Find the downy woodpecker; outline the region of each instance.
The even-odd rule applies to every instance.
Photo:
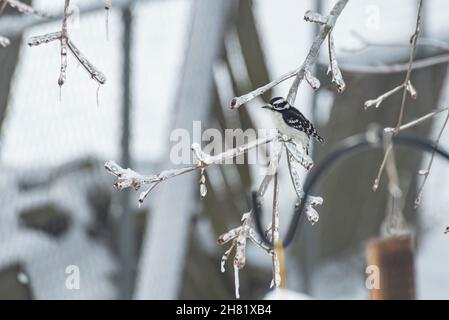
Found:
[[[273,114],[276,127],[281,133],[292,139],[296,142],[301,144],[308,154],[308,149],[310,137],[311,136],[318,140],[319,142],[323,143],[324,139],[319,135],[310,121],[297,109],[291,105],[283,97],[275,97],[271,99],[269,104],[262,107],[270,110]]]

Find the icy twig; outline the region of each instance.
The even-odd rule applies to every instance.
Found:
[[[332,32],[329,32],[328,39],[328,48],[330,64],[328,73],[330,72],[332,75],[332,82],[336,87],[337,91],[340,93],[344,91],[346,86],[342,76],[341,71],[338,65],[336,57],[335,48]]]
[[[100,71],[84,56],[70,39],[67,39],[67,43],[69,48],[74,55],[81,64],[94,80],[96,80],[98,83],[103,84],[106,82],[106,78],[104,74]]]
[[[57,31],[59,32],[54,32],[43,35],[38,36],[34,36],[30,38],[29,38],[28,42],[27,42],[30,47],[40,45],[44,43],[48,43],[52,41],[59,40],[61,39],[61,31]]]
[[[444,107],[446,108],[440,108],[428,113],[427,114],[409,122],[400,126],[398,130],[398,131],[402,131],[416,126],[427,120],[432,118],[437,115],[445,111],[449,111],[449,107]],[[393,131],[396,129],[391,127],[387,127],[383,129],[386,132]]]
[[[112,1],[110,0],[104,0],[105,16],[105,25],[106,35],[106,39],[109,40],[109,13],[112,8]]]
[[[322,21],[326,20],[319,34],[315,39],[310,48],[307,56],[303,63],[300,67],[286,73],[277,79],[244,95],[232,98],[230,105],[232,109],[238,108],[242,105],[269,90],[280,83],[292,77],[296,77],[289,91],[287,100],[293,105],[296,98],[297,91],[302,80],[306,75],[306,70],[311,70],[317,59],[319,50],[324,40],[333,28],[338,17],[349,0],[339,0],[333,8],[328,16],[324,17],[315,13],[307,11],[304,17],[304,20],[319,23]]]
[[[286,140],[284,144],[289,153],[295,160],[297,162],[307,170],[311,170],[314,164],[312,159],[303,151],[306,149],[301,146],[298,146],[296,142],[292,140]]]
[[[349,0],[339,0],[334,6],[330,13],[326,18],[326,23],[322,27],[319,34],[316,37],[307,55],[305,60],[302,65],[298,70],[296,77],[289,91],[287,98],[288,102],[292,105],[294,104],[299,86],[303,79],[305,75],[305,70],[310,69],[315,63],[318,57],[318,53],[321,46],[325,39],[333,29],[338,18],[348,1]]]
[[[375,108],[379,108],[380,104],[386,99],[399,91],[404,87],[404,84],[402,84],[386,92],[375,99],[365,101],[364,105],[365,109],[366,109],[372,106],[375,106]]]
[[[3,36],[0,36],[0,46],[5,47],[9,46],[10,44],[10,40],[7,38]]]
[[[419,170],[425,172],[424,177],[418,189],[417,198],[416,196],[415,203],[415,208],[418,207],[421,202],[422,194],[425,185],[432,167],[433,162],[435,155],[435,150],[433,150],[428,164],[425,170]],[[436,139],[433,146],[437,147],[439,144],[440,139],[444,131],[449,119],[449,111]]]
[[[42,11],[36,9],[29,5],[22,2],[18,0],[3,0],[3,2],[1,6],[0,7],[0,15],[2,14],[6,7],[8,5],[21,13],[28,15],[34,15],[46,18],[50,17],[50,15]]]
[[[322,25],[326,25],[327,21],[328,20],[326,16],[324,16],[319,13],[313,12],[310,10],[308,10],[304,15],[304,20],[308,22],[316,23]]]
[[[60,87],[65,83],[67,68],[67,51],[70,50],[75,57],[89,74],[95,80],[100,84],[104,84],[106,82],[106,78],[103,73],[96,68],[81,52],[70,39],[68,33],[68,18],[70,15],[69,9],[70,5],[70,0],[65,0],[64,9],[61,31],[46,34],[32,37],[28,40],[28,44],[30,47],[39,45],[44,43],[48,43],[55,40],[60,40],[60,51],[61,61],[60,72],[58,80],[58,84]]]

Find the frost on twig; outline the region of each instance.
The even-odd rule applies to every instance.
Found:
[[[70,0],[65,0],[64,12],[61,31],[54,32],[32,37],[28,41],[28,45],[31,47],[36,46],[58,40],[60,41],[60,53],[61,59],[60,74],[58,80],[58,85],[61,86],[65,83],[67,66],[67,51],[69,50],[76,58],[93,79],[100,84],[104,84],[106,81],[105,75],[100,71],[86,58],[69,37],[67,24],[70,13],[69,10]]]
[[[7,38],[3,36],[0,36],[0,46],[5,47],[9,46],[10,44],[10,40]]]
[[[339,67],[337,61],[336,57],[335,48],[332,32],[330,32],[328,36],[329,57],[330,63],[328,73],[330,72],[332,76],[332,82],[336,87],[337,91],[340,93],[344,91],[346,86],[346,85],[344,81]]]
[[[22,2],[18,0],[3,0],[1,5],[0,8],[0,15],[2,14],[6,7],[8,5],[21,13],[28,15],[34,15],[46,18],[50,17],[50,15],[42,11],[36,9],[29,5]]]

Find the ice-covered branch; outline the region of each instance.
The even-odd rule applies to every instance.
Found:
[[[317,22],[323,25],[319,33],[316,37],[307,55],[305,60],[300,68],[298,69],[295,80],[290,88],[287,98],[288,102],[292,105],[294,104],[299,86],[304,78],[306,69],[311,69],[315,63],[318,57],[319,50],[323,42],[333,29],[338,18],[348,1],[349,0],[339,0],[335,5],[327,17],[323,18],[316,15],[314,15],[316,21],[310,20],[309,21]],[[312,13],[306,12],[305,18],[306,20],[311,19]],[[324,24],[320,23],[325,21],[323,20],[327,21]]]
[[[112,7],[112,1],[110,0],[104,0],[105,16],[105,22],[106,38],[108,41],[109,37],[109,12],[111,11]]]
[[[375,106],[375,109],[379,107],[381,103],[389,97],[400,91],[400,90],[405,88],[406,91],[409,92],[410,96],[413,100],[417,98],[417,92],[410,80],[405,84],[403,83],[394,88],[389,91],[386,92],[375,99],[365,101],[364,105],[365,109],[370,108],[368,107]]]
[[[67,51],[69,50],[89,74],[92,78],[100,84],[104,84],[106,82],[106,78],[104,74],[96,68],[76,46],[70,38],[68,34],[68,18],[70,15],[69,6],[70,8],[70,0],[65,0],[64,7],[64,12],[61,31],[54,32],[32,37],[28,41],[28,45],[31,47],[36,46],[58,40],[60,41],[60,55],[61,59],[60,74],[58,80],[58,85],[61,86],[65,83],[67,67]]]
[[[293,105],[296,98],[297,91],[302,80],[306,78],[307,82],[316,90],[319,86],[319,81],[315,78],[311,76],[310,72],[318,57],[319,50],[323,42],[335,25],[337,19],[348,1],[349,0],[339,0],[327,16],[323,16],[320,14],[309,11],[305,12],[304,19],[307,21],[320,24],[322,27],[320,32],[313,42],[306,58],[302,65],[296,69],[288,72],[277,79],[244,95],[232,99],[230,105],[232,109],[237,108],[249,101],[271,89],[280,83],[292,77],[296,77],[289,91],[287,100]],[[339,75],[338,77],[339,81],[341,80]]]
[[[139,198],[139,202],[142,203],[153,188],[159,183],[166,180],[198,169],[201,169],[200,188],[201,197],[205,196],[207,192],[205,188],[205,170],[209,165],[222,163],[227,159],[236,157],[244,153],[249,150],[268,143],[277,138],[279,134],[275,133],[255,140],[248,143],[216,155],[212,156],[203,152],[197,143],[192,144],[191,149],[197,159],[196,163],[192,165],[176,169],[165,170],[157,174],[151,175],[143,175],[138,173],[131,169],[124,169],[115,162],[111,160],[105,163],[105,168],[117,178],[113,185],[119,190],[131,187],[138,191],[142,185],[151,185],[145,192],[142,192]]]

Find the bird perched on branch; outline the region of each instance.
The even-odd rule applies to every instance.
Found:
[[[297,109],[289,104],[287,100],[281,97],[275,97],[271,99],[269,104],[262,107],[271,110],[273,115],[277,129],[283,134],[292,139],[296,142],[302,144],[307,153],[310,139],[311,136],[323,144],[324,140],[318,133],[311,122]]]

